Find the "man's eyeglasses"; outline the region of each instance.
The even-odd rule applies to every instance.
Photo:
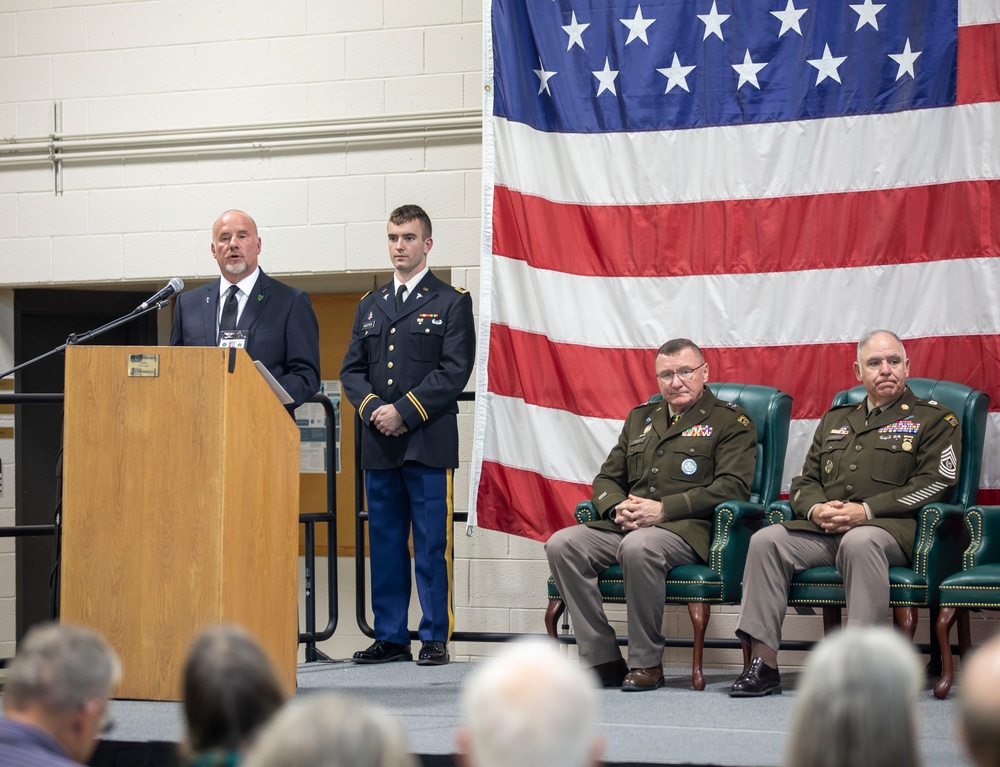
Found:
[[[706,365],[708,363],[704,363],[694,368],[683,368],[676,371],[663,371],[657,374],[657,378],[666,383],[671,381],[676,376],[683,381],[687,381],[691,379],[695,372]]]

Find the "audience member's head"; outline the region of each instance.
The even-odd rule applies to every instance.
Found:
[[[546,641],[531,640],[511,644],[478,668],[470,676],[463,695],[463,726],[457,734],[459,758],[468,767],[583,767],[596,763],[602,755],[604,740],[598,729],[596,681],[590,671],[565,658],[554,644]]]
[[[30,629],[18,645],[16,656],[7,670],[3,701],[5,715],[11,720],[45,732],[59,742],[72,759],[82,763],[88,760],[94,749],[108,710],[110,695],[120,680],[120,661],[106,641],[92,630],[65,624],[43,624]]]
[[[198,636],[190,648],[184,668],[183,693],[187,735],[185,746],[189,756],[213,751],[242,752],[257,731],[283,704],[285,697],[279,681],[267,656],[248,632],[234,624],[208,628]]]
[[[823,641],[811,655],[799,689],[799,698],[796,702],[786,764],[791,767],[919,767],[920,761],[916,731],[916,699],[922,687],[923,673],[912,645],[899,634],[887,628],[848,628]]]
[[[400,723],[388,712],[373,708],[358,701],[327,694],[323,694],[292,702],[276,715],[262,731],[256,743],[250,750],[243,767],[418,767],[418,760],[409,752],[407,737]]]
[[[985,643],[972,654],[970,659],[963,667],[960,691],[959,724],[961,736],[972,762],[979,767],[1000,765],[1000,635]]]

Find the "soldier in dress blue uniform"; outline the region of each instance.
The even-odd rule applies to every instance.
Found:
[[[358,411],[363,424],[361,458],[368,504],[375,643],[354,655],[355,663],[377,663],[412,660],[407,620],[411,587],[408,539],[412,528],[417,591],[423,614],[417,631],[422,643],[417,664],[442,665],[449,661],[447,646],[454,624],[452,592],[453,532],[453,473],[458,464],[457,398],[468,382],[476,355],[472,301],[467,291],[444,283],[428,270],[427,255],[433,244],[430,218],[418,205],[405,205],[393,211],[387,225],[389,254],[395,272],[393,280],[360,299],[341,373],[342,390]]]

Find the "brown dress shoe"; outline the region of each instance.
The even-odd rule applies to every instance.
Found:
[[[592,668],[598,678],[601,688],[620,688],[629,670],[625,661],[621,658],[616,660],[594,666]]]
[[[664,685],[664,680],[662,664],[652,667],[631,669],[622,682],[621,688],[624,692],[656,690]]]

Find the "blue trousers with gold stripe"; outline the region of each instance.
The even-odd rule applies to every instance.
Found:
[[[417,634],[422,641],[449,641],[454,625],[453,602],[453,469],[433,468],[414,463],[406,463],[402,467],[386,470],[366,470],[365,479],[368,508],[373,613],[376,639],[409,645],[410,640],[407,623],[411,587],[409,537],[412,526],[414,567],[418,597],[423,611]]]

